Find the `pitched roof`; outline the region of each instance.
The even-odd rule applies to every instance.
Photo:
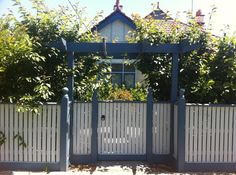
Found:
[[[158,8],[154,10],[145,17],[145,18],[150,17],[154,18],[152,19],[163,20],[174,20],[172,18],[167,15],[167,13],[166,13],[158,7]]]
[[[133,29],[136,29],[136,26],[132,19],[125,15],[125,13],[123,13],[120,9],[116,9],[116,10],[106,17],[96,25],[92,28],[92,31],[96,30],[98,31],[105,27],[107,25],[117,20],[119,20],[126,24]]]

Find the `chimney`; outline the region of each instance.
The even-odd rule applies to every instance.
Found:
[[[203,15],[201,10],[199,9],[196,13],[195,19],[198,24],[202,26],[205,24],[204,20],[204,16],[206,15]]]

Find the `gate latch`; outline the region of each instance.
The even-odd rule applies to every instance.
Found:
[[[101,121],[104,121],[105,119],[105,115],[101,115]]]

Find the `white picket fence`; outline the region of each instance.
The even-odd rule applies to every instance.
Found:
[[[170,152],[170,124],[171,108],[171,104],[169,103],[154,103],[153,106],[153,154],[169,154]]]
[[[192,104],[186,104],[186,125],[185,129],[186,133],[185,140],[185,161],[188,162],[201,162],[201,163],[205,162],[210,163],[221,162],[227,163],[232,162],[236,163],[236,106],[221,106],[219,105],[215,106]]]
[[[0,104],[0,131],[5,134],[6,139],[4,144],[0,146],[0,161],[3,162],[59,162],[60,158],[59,156],[60,150],[60,106],[56,104],[50,104],[44,105],[39,108],[39,113],[37,114],[30,112],[17,112],[17,107],[13,104]],[[25,144],[25,146],[22,145],[22,140]]]
[[[98,154],[104,155],[111,154],[116,155],[131,154],[141,155],[146,154],[146,137],[147,107],[147,103],[137,102],[99,102],[98,107]],[[80,155],[87,155],[91,153],[91,138],[92,130],[91,126],[92,116],[92,103],[75,102],[73,108],[73,154]],[[170,115],[171,103],[154,103],[153,106],[153,154],[170,154]]]

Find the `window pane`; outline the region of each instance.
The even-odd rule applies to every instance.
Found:
[[[124,77],[124,83],[126,87],[131,88],[135,86],[135,74],[125,74]]]
[[[125,64],[124,67],[124,71],[127,72],[135,72],[135,68],[133,64],[129,65]]]
[[[112,64],[112,72],[122,72],[122,64]]]
[[[122,74],[111,74],[112,85],[113,83],[114,85],[117,84],[119,86],[121,86],[122,82]]]

